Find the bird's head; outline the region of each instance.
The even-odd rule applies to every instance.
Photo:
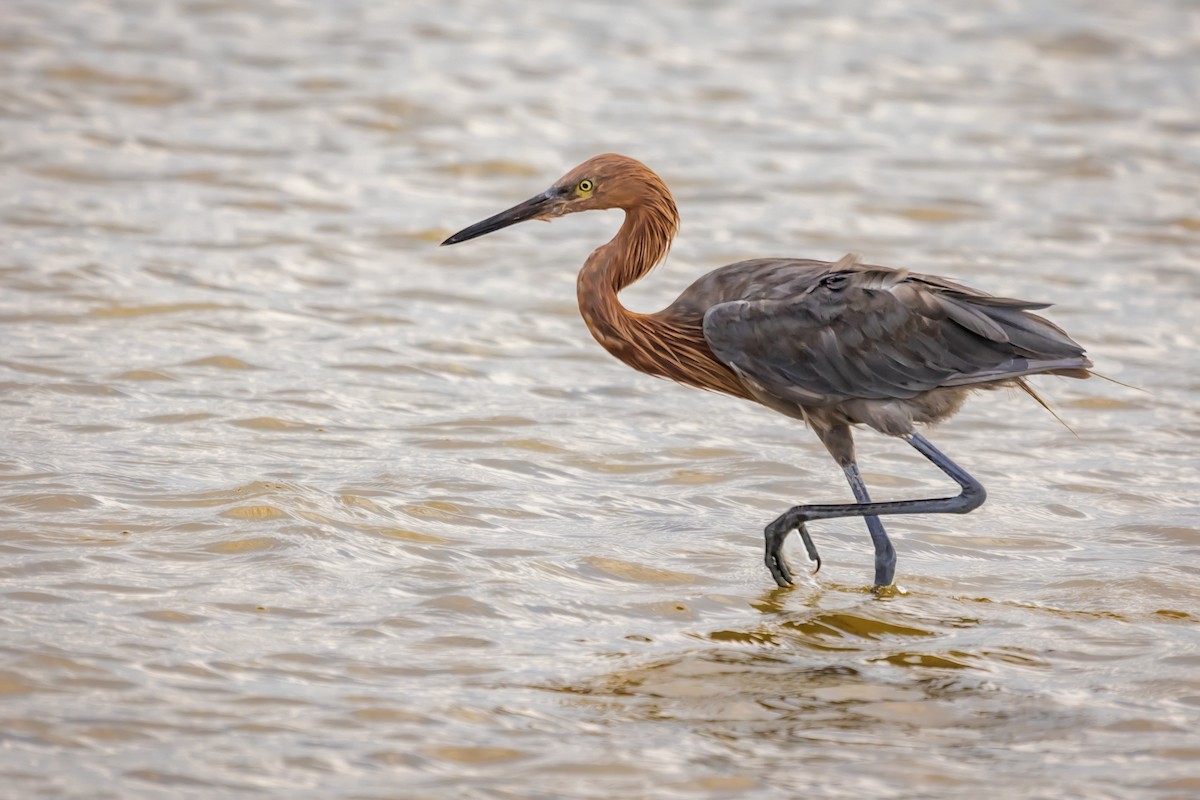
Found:
[[[635,159],[615,154],[603,154],[590,159],[571,170],[544,191],[517,205],[468,227],[447,238],[441,245],[454,244],[484,235],[520,222],[533,219],[547,220],[579,211],[616,208],[630,209],[643,204],[655,203],[669,207],[670,216],[677,217],[670,193],[657,175]]]

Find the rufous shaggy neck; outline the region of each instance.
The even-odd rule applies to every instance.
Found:
[[[665,257],[678,226],[678,215],[668,192],[662,187],[663,196],[655,202],[632,205],[626,209],[625,221],[615,238],[591,254],[578,274],[577,291],[581,314],[592,335],[609,353],[639,371],[701,388],[710,389],[749,399],[745,390],[729,368],[715,358],[703,337],[702,318],[675,318],[666,311],[644,314],[629,311],[620,302],[618,293],[645,275]]]

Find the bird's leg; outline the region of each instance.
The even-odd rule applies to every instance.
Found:
[[[896,553],[879,517],[875,515],[867,515],[864,519],[873,542],[875,553],[875,586],[889,586],[893,583],[896,561]],[[871,499],[856,463],[852,461],[844,467],[844,472],[857,502],[861,504],[871,504]]]
[[[805,528],[806,521],[854,516],[868,517],[868,527],[871,528],[870,518],[892,514],[947,513],[968,513],[981,505],[986,500],[986,491],[982,485],[919,434],[915,432],[902,437],[911,445],[961,486],[961,493],[953,497],[881,502],[862,502],[854,504],[822,504],[797,506],[790,509],[767,526],[764,533],[766,542],[766,564],[777,584],[784,588],[791,584],[791,575],[783,561],[782,544],[791,530],[799,530],[811,557],[815,552]],[[876,583],[881,586],[890,584],[892,569],[887,570],[887,574],[880,574],[879,540],[872,529],[872,536],[876,543]],[[888,541],[885,533],[882,540]],[[881,523],[878,530],[883,531]]]

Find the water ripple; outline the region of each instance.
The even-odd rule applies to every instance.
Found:
[[[2,781],[19,796],[395,796],[398,786],[420,797],[795,797],[883,796],[959,797],[1004,788],[1013,797],[1187,796],[1197,790],[1198,600],[1196,333],[1186,323],[1200,293],[1195,13],[1183,3],[860,4],[846,9],[763,0],[748,3],[568,4],[194,0],[169,4],[11,1],[0,24],[0,234],[0,403],[7,410],[0,459]],[[617,150],[659,168],[676,193],[685,224],[668,262],[623,297],[637,311],[658,308],[707,268],[758,255],[837,257],[851,248],[874,261],[957,277],[992,292],[1043,300],[1115,380],[1038,384],[1076,436],[1027,399],[988,392],[933,435],[989,486],[989,504],[967,517],[895,519],[902,588],[884,597],[867,592],[871,547],[860,522],[815,524],[825,566],[789,591],[774,589],[761,566],[762,524],[795,502],[851,499],[839,472],[804,428],[761,409],[635,375],[594,346],[574,308],[575,269],[619,224],[615,212],[511,229],[478,247],[437,249],[449,232],[528,197],[587,154]],[[857,444],[867,481],[881,500],[947,491],[908,447],[865,433]]]

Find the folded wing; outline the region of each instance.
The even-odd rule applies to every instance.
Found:
[[[1054,324],[1030,312],[1047,305],[990,296],[938,278],[858,265],[855,256],[847,256],[781,299],[736,300],[719,303],[705,311],[703,333],[715,356],[759,389],[804,406],[828,405],[850,399],[907,399],[932,389],[1002,381],[1045,371],[1082,377],[1090,363],[1081,347]]]

